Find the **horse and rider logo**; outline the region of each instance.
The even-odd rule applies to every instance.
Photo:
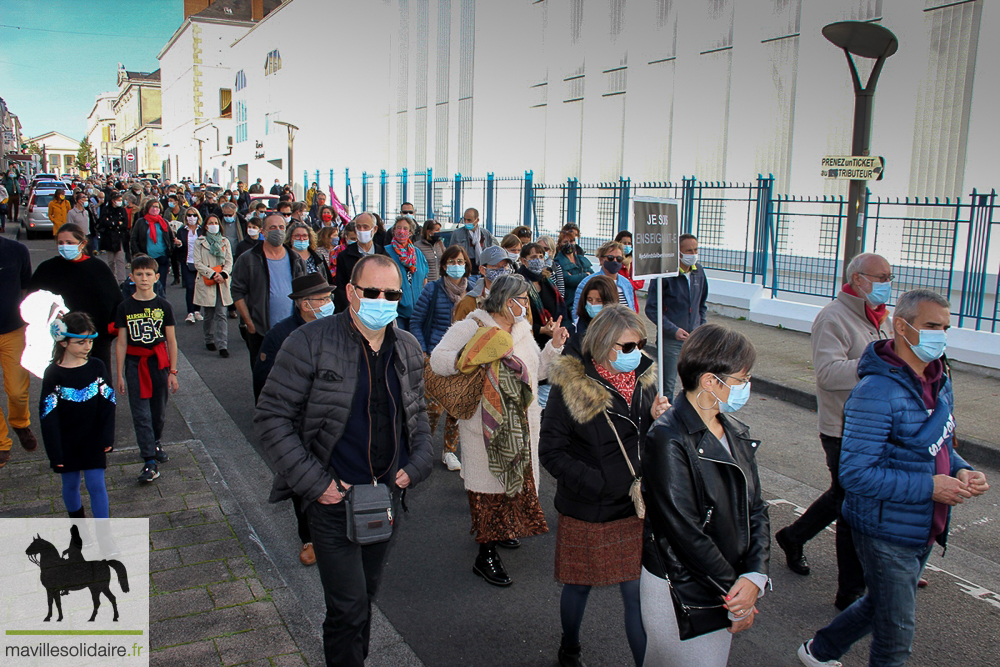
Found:
[[[110,589],[111,569],[117,573],[119,585],[124,593],[130,592],[125,565],[117,560],[88,561],[83,558],[82,551],[83,543],[78,527],[74,525],[70,529],[71,535],[70,544],[61,557],[57,548],[37,534],[25,552],[29,560],[41,568],[40,580],[47,592],[48,614],[43,621],[51,621],[53,601],[58,611],[57,621],[63,621],[61,596],[70,592],[89,588],[93,602],[93,612],[89,621],[95,621],[100,605],[100,594],[104,594],[111,603],[114,611],[113,621],[118,622],[119,616],[116,598]]]

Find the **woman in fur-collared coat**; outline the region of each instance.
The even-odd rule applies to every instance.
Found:
[[[462,474],[469,499],[473,533],[480,549],[472,571],[491,585],[508,587],[512,582],[496,550],[497,546],[512,549],[520,546],[519,538],[548,532],[537,490],[539,482],[538,451],[541,411],[535,398],[539,379],[547,378],[549,364],[559,356],[569,333],[558,325],[544,350],[539,350],[525,315],[530,311],[527,293],[528,284],[521,276],[508,274],[495,280],[482,309],[476,309],[465,319],[454,323],[430,354],[431,370],[442,376],[476,372],[478,367],[486,367],[481,403],[471,418],[458,421],[462,455]]]
[[[626,636],[636,664],[642,664],[646,643],[641,618],[639,600],[643,523],[632,498],[633,486],[642,473],[641,451],[647,430],[670,403],[657,397],[656,363],[641,351],[645,344],[645,327],[637,314],[625,305],[608,305],[593,319],[581,344],[574,338],[551,368],[548,381],[553,385],[541,427],[540,462],[557,480],[555,503],[559,518],[554,578],[564,584],[560,605],[563,634],[558,656],[560,665],[581,665],[580,629],[591,586],[618,584],[623,598]]]

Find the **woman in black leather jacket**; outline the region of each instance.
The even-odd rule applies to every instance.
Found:
[[[647,436],[643,462],[646,511],[640,594],[643,621],[647,636],[646,665],[726,666],[732,634],[750,628],[757,612],[755,604],[767,583],[770,539],[768,512],[762,497],[755,456],[759,443],[748,435],[748,427],[725,414],[739,410],[749,397],[751,369],[756,355],[753,345],[743,334],[712,324],[699,327],[684,343],[678,361],[678,374],[684,389],[672,407],[653,425]]]

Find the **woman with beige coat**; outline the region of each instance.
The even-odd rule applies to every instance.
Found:
[[[519,538],[541,534],[548,530],[538,497],[539,467],[538,450],[541,410],[536,399],[539,380],[547,378],[549,366],[560,354],[569,332],[556,321],[551,340],[540,351],[526,317],[530,309],[527,293],[529,284],[519,275],[505,275],[494,281],[482,308],[474,310],[466,319],[455,322],[433,350],[430,359],[431,369],[440,376],[477,372],[479,367],[485,368],[482,400],[471,418],[459,421],[459,432],[463,455],[462,474],[469,500],[472,523],[471,531],[480,547],[473,571],[488,583],[497,586],[507,586],[512,583],[496,550],[497,546],[512,549],[520,546]]]
[[[206,349],[210,351],[217,351],[224,358],[228,358],[228,332],[227,307],[233,303],[230,287],[233,258],[230,240],[224,236],[223,222],[215,214],[210,214],[205,220],[200,234],[196,242],[193,256],[197,275],[194,294],[194,304],[204,308],[204,330]]]

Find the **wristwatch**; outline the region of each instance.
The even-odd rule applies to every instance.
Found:
[[[169,374],[177,376],[176,375],[178,374],[178,370],[174,369],[169,371]]]

